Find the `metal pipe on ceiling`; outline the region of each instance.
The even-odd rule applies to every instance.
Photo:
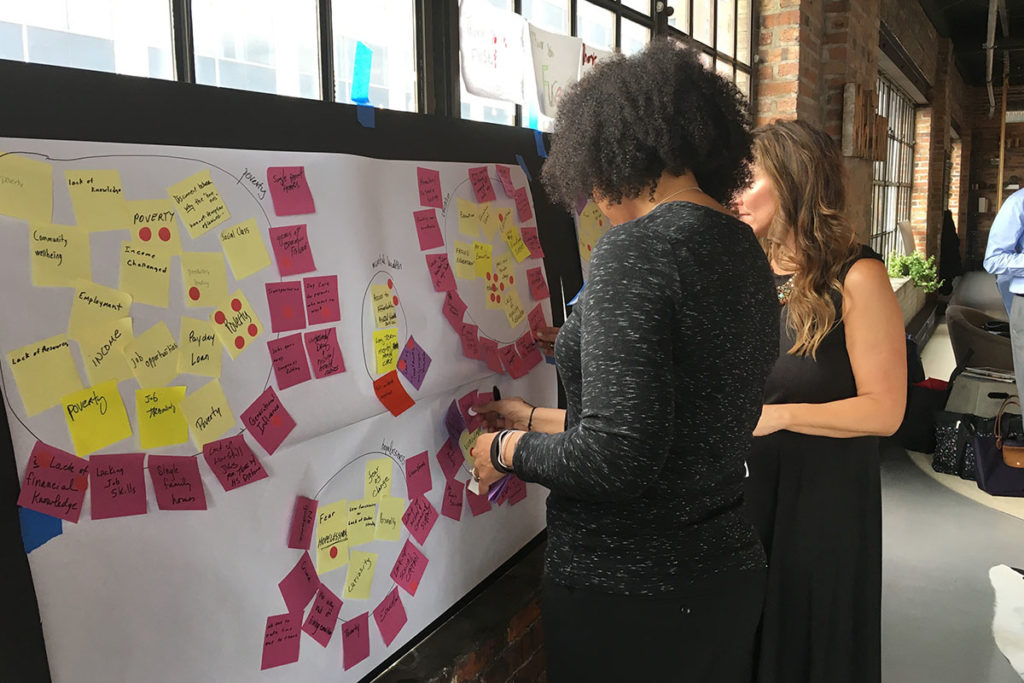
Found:
[[[986,52],[986,84],[990,106],[989,115],[990,119],[994,114],[996,105],[992,80],[995,43],[995,36],[997,16],[1001,19],[1003,38],[1008,37],[1008,24],[1005,0],[989,0],[987,32],[986,37],[986,42],[983,46]]]

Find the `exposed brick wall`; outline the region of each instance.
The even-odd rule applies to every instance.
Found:
[[[911,197],[911,207],[910,218],[917,250],[924,253],[926,248],[928,209],[929,166],[931,150],[932,110],[928,107],[922,107],[915,112],[915,141],[913,167],[913,185]]]
[[[954,222],[959,228],[962,222],[960,214],[961,180],[962,180],[961,169],[963,158],[963,144],[961,140],[952,141],[951,165],[948,208],[953,216]]]
[[[934,85],[936,81],[936,70],[939,57],[935,48],[938,37],[937,32],[917,0],[881,0],[880,13],[881,21],[893,32],[900,44],[907,52],[930,84]]]
[[[760,0],[760,18],[758,46],[757,125],[762,125],[777,119],[792,119],[797,117],[797,108],[801,59],[800,52],[801,23],[804,11],[801,0]]]

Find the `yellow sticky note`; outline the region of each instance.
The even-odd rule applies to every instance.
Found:
[[[474,464],[474,460],[470,453],[478,438],[483,431],[481,427],[471,431],[463,430],[459,438],[459,446],[466,462],[471,468]]]
[[[101,231],[125,229],[129,227],[129,215],[118,169],[105,169],[103,170],[66,170],[65,174],[68,190],[78,226],[94,231]]]
[[[510,219],[506,219],[505,223],[502,229],[502,236],[516,260],[520,262],[530,257],[530,252],[524,241],[518,228]]]
[[[378,328],[389,327],[397,325],[397,315],[394,303],[396,298],[392,290],[386,285],[379,285],[375,284],[371,286],[371,304],[373,308],[376,325]]]
[[[359,551],[351,551],[349,564],[346,576],[343,595],[343,599],[369,599],[378,555],[374,553]]]
[[[235,426],[235,419],[218,380],[214,379],[201,388],[188,395],[181,401],[180,406],[188,422],[194,444],[201,449],[204,444],[217,439],[230,429]]]
[[[506,287],[502,300],[502,305],[510,327],[515,328],[522,322],[525,317],[525,312],[523,308],[517,291],[515,287]]]
[[[128,293],[84,280],[75,281],[75,297],[72,304],[68,327],[68,336],[73,339],[77,339],[79,334],[100,323],[129,316],[133,298]]]
[[[376,500],[390,495],[392,479],[392,462],[389,458],[385,457],[367,461],[365,465],[364,498]]]
[[[161,387],[171,382],[178,374],[179,349],[165,322],[160,321],[124,346],[124,355],[132,372],[142,388]]]
[[[209,170],[203,170],[168,188],[168,195],[174,203],[181,219],[193,240],[229,219],[230,215],[222,198],[211,178]]]
[[[317,557],[316,561],[317,573],[321,575],[348,564],[349,557],[347,529],[348,511],[348,500],[341,500],[325,506],[320,506],[317,511]]]
[[[186,386],[174,386],[137,390],[135,395],[140,448],[150,449],[188,442],[189,437],[186,419],[181,410],[180,404],[186,393]]]
[[[173,255],[182,254],[182,249],[179,230],[173,202],[165,198],[155,200],[130,200],[126,202],[129,216],[133,242],[146,245],[149,249],[165,251]]]
[[[127,317],[101,322],[82,331],[77,340],[89,382],[93,385],[113,379],[118,381],[131,378],[133,374],[124,353],[125,346],[133,340],[133,326],[131,318]]]
[[[402,525],[401,520],[406,508],[406,499],[388,496],[380,499],[375,534],[375,540],[396,541],[400,540],[401,530]]]
[[[579,217],[578,237],[580,256],[586,262],[590,261],[592,250],[599,240],[611,226],[610,221],[604,215],[595,203],[591,200],[585,206]]]
[[[369,499],[350,501],[348,517],[348,539],[350,548],[372,541],[374,537],[376,514],[376,500]]]
[[[263,331],[262,325],[248,301],[240,289],[239,289],[220,303],[211,315],[210,320],[213,325],[216,334],[232,359],[237,358]]]
[[[485,296],[484,297],[487,310],[498,310],[502,309],[501,300],[501,296],[502,292],[499,286],[500,284],[496,273],[491,272],[484,279]]]
[[[241,280],[271,265],[270,257],[258,225],[254,219],[250,219],[236,225],[226,228],[220,232],[220,239],[223,250],[236,280]]]
[[[77,279],[91,280],[91,266],[89,233],[81,227],[39,223],[30,225],[29,255],[32,275],[32,285],[40,287],[72,287]]]
[[[166,308],[169,302],[170,267],[171,255],[169,251],[155,250],[140,244],[125,241],[121,243],[121,252],[119,290],[129,293],[135,302]]]
[[[477,219],[479,224],[482,228],[485,235],[489,241],[493,241],[494,236],[499,227],[498,210],[493,207],[488,203],[477,206]]]
[[[66,335],[60,334],[11,351],[6,355],[24,405],[27,415],[31,417],[61,402],[62,397],[82,389],[83,385],[70,349],[70,344]]]
[[[459,198],[457,201],[457,207],[459,219],[459,229],[461,233],[474,238],[479,236],[478,221],[477,213],[478,207],[475,203]]]
[[[514,283],[514,269],[513,258],[508,252],[494,260],[494,271],[497,275],[499,280],[499,284],[503,283],[507,286]]]
[[[376,371],[378,375],[386,374],[392,370],[396,369],[399,353],[398,331],[396,327],[386,329],[373,331],[373,339],[376,361]]]
[[[472,244],[459,241],[454,241],[453,245],[454,257],[454,273],[457,278],[471,280],[476,278],[476,263],[475,256]]]
[[[116,379],[108,381],[67,395],[60,399],[64,408],[64,413],[76,454],[82,458],[100,449],[129,437],[132,433],[123,401],[119,392]]]
[[[220,303],[228,296],[226,269],[223,254],[214,252],[182,252],[181,257],[182,280],[184,287],[186,306],[191,307],[209,307]]]
[[[473,244],[475,263],[475,273],[476,277],[486,279],[487,275],[493,270],[492,257],[492,245],[483,242],[475,241]]]
[[[53,189],[53,170],[51,164],[12,153],[0,153],[0,214],[11,216],[32,222],[49,223],[52,219]]]
[[[210,322],[183,316],[181,320],[180,331],[178,366],[179,373],[187,373],[215,378],[219,378],[221,374],[222,346],[216,336],[213,326]]]

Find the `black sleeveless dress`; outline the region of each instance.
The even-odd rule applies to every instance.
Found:
[[[767,552],[769,568],[757,670],[759,683],[877,683],[880,679],[881,507],[878,440],[874,437],[830,438],[782,431],[754,439],[746,490],[747,509]],[[795,339],[785,324],[785,307],[780,318],[780,356],[767,380],[765,404],[824,403],[856,396],[856,385],[845,343],[845,329],[841,322],[830,332],[819,347],[816,360],[787,354]],[[842,280],[856,259],[881,257],[866,247],[841,273]],[[833,294],[837,310],[842,311],[842,296]],[[779,285],[787,276],[776,276]]]

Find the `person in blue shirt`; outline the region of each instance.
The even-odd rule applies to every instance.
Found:
[[[990,230],[984,263],[985,270],[996,276],[998,286],[1009,315],[1013,359],[1018,395],[1024,395],[1024,327],[1024,190],[1019,190],[1007,198],[999,210]]]

